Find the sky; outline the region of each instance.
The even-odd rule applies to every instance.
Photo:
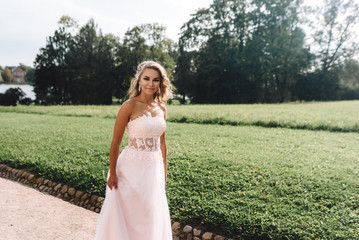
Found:
[[[197,8],[208,7],[213,0],[125,0],[27,0],[20,0],[14,1],[0,0],[0,66],[16,66],[21,63],[32,67],[36,56],[39,52],[39,48],[46,46],[46,38],[53,35],[58,26],[58,22],[61,16],[67,15],[78,21],[80,26],[84,26],[92,17],[104,34],[111,33],[121,38],[128,29],[140,24],[149,23],[158,23],[165,27],[167,36],[173,40],[177,40],[182,25],[190,19],[190,15],[196,12]]]

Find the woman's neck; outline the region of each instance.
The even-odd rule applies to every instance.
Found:
[[[144,103],[147,103],[149,105],[153,104],[156,101],[154,100],[152,95],[147,95],[141,92],[139,96],[138,95],[138,100]]]

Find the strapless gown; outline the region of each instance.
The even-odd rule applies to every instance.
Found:
[[[98,218],[96,231],[95,240],[172,240],[171,223],[167,199],[165,192],[165,182],[163,158],[160,148],[160,137],[167,127],[163,115],[155,117],[144,115],[128,122],[127,127],[129,139],[129,144],[123,150],[118,158],[116,166],[116,172],[118,179],[118,189],[112,188],[112,191],[106,183],[106,193],[104,202]],[[110,176],[108,171],[107,179]]]

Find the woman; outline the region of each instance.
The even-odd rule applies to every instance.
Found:
[[[129,99],[121,107],[116,119],[110,151],[110,169],[107,177],[106,196],[98,220],[95,239],[108,240],[168,240],[172,239],[171,224],[167,200],[165,193],[165,185],[167,178],[167,151],[165,138],[166,118],[166,101],[172,97],[172,87],[164,69],[160,64],[152,61],[145,61],[138,65],[137,72],[129,90]],[[129,143],[119,155],[119,148],[126,126],[128,131]]]

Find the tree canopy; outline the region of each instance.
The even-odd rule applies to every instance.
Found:
[[[63,16],[59,22],[59,27],[52,36],[48,38],[46,46],[40,50],[35,62],[35,90],[37,102],[41,104],[112,104],[112,96],[123,99],[129,86],[130,79],[134,75],[136,67],[141,61],[151,59],[161,62],[172,77],[175,63],[173,57],[173,42],[165,37],[165,28],[157,24],[146,24],[135,27],[127,31],[122,41],[112,34],[103,35],[93,20],[91,20],[79,29],[76,21],[67,16]]]
[[[34,83],[38,103],[45,104],[111,104],[113,96],[123,102],[137,65],[144,60],[156,60],[165,67],[176,89],[175,95],[183,104],[189,98],[192,103],[265,103],[304,100],[330,100],[359,98],[358,79],[350,76],[348,72],[357,71],[355,57],[358,47],[353,29],[359,18],[358,5],[351,0],[326,0],[323,8],[309,9],[299,0],[214,0],[208,8],[198,9],[182,27],[178,42],[173,41],[166,37],[165,28],[158,24],[143,24],[129,28],[122,38],[111,34],[104,35],[93,20],[80,27],[77,21],[67,16],[61,17],[58,29],[47,40],[46,46],[40,49],[35,62]],[[6,70],[1,74],[6,81]],[[306,34],[312,26],[311,34]]]
[[[317,15],[322,13],[325,20],[323,28],[315,34],[315,41],[322,41],[317,52],[312,52],[306,41],[306,36],[303,27],[307,21],[303,17],[303,9],[300,1],[285,0],[281,1],[271,0],[255,0],[251,1],[231,0],[215,0],[208,8],[198,10],[189,21],[183,25],[179,43],[179,54],[176,71],[176,85],[180,94],[189,96],[195,103],[243,103],[266,102],[278,102],[300,100],[329,100],[338,98],[338,67],[339,59],[344,59],[351,43],[349,26],[357,19],[358,13],[350,10],[356,9],[356,5],[351,2],[337,1],[327,1],[324,11],[316,11]],[[338,14],[333,10],[345,12],[346,16],[344,22],[338,22]],[[316,62],[321,62],[320,66],[316,68]]]

